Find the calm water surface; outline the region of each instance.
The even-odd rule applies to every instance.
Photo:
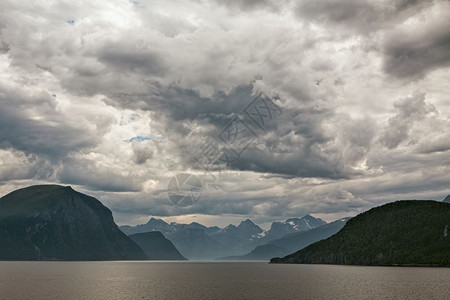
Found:
[[[358,267],[352,266],[306,265],[270,265],[264,262],[0,262],[0,299],[374,299],[450,299],[450,268]]]

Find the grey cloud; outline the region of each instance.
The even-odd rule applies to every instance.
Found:
[[[215,0],[216,2],[229,7],[237,7],[242,10],[245,11],[249,11],[257,9],[262,9],[264,8],[272,10],[276,10],[280,6],[280,2],[283,3],[288,3],[288,1],[284,1],[262,0],[228,0],[230,1],[224,0]]]
[[[61,183],[81,185],[93,190],[109,191],[114,192],[136,192],[141,191],[142,187],[140,180],[133,176],[127,176],[116,173],[111,169],[105,166],[96,166],[94,161],[82,159],[71,159],[69,158],[64,160],[63,164],[60,167],[57,172],[57,177]]]
[[[9,52],[10,48],[10,46],[6,43],[4,41],[0,40],[0,53],[4,54],[8,52]]]
[[[143,164],[148,160],[153,158],[154,154],[151,148],[149,148],[146,144],[142,144],[138,142],[134,141],[133,143],[132,141],[132,146],[134,157],[134,162],[139,165]]]
[[[384,145],[390,149],[396,148],[402,142],[408,138],[410,129],[416,121],[422,120],[428,114],[436,111],[434,106],[425,102],[425,93],[421,93],[405,98],[401,99],[394,103],[394,107],[396,108],[397,112],[395,116],[389,118],[388,123],[389,124],[386,128],[381,140]]]
[[[365,33],[376,30],[403,20],[431,4],[432,0],[423,1],[409,0],[384,1],[348,0],[320,0],[314,1],[302,0],[297,2],[296,13],[299,18],[309,20],[321,24],[336,25],[344,27],[348,30]]]
[[[445,135],[444,136],[437,140],[429,142],[422,144],[419,148],[419,152],[425,154],[433,153],[438,152],[442,152],[449,151],[450,149],[450,137]]]
[[[148,76],[157,75],[162,76],[167,71],[167,66],[162,55],[159,54],[158,51],[135,45],[107,43],[102,50],[99,51],[98,56],[100,61],[113,67],[116,71],[138,73]]]
[[[384,71],[390,75],[401,78],[410,79],[416,79],[424,77],[430,71],[440,68],[444,68],[450,65],[450,32],[448,29],[450,25],[448,18],[438,22],[431,20],[430,24],[417,28],[413,33],[411,29],[406,32],[402,30],[393,33],[387,38],[384,48]]]
[[[319,22],[346,23],[350,25],[363,24],[370,24],[377,20],[377,7],[371,2],[366,1],[350,0],[341,1],[333,0],[321,0],[317,1],[299,1],[297,8],[297,13],[299,17],[313,20]]]
[[[368,120],[348,120],[348,116],[335,114],[334,109],[306,105],[301,103],[296,107],[281,107],[282,114],[265,125],[265,129],[258,128],[252,120],[248,119],[242,110],[255,99],[251,85],[244,85],[233,90],[228,94],[218,93],[210,98],[201,97],[193,91],[177,89],[161,89],[161,93],[152,95],[118,95],[114,98],[115,104],[127,107],[135,105],[141,109],[146,109],[163,113],[165,117],[158,120],[163,123],[168,139],[176,140],[180,162],[185,167],[203,168],[194,161],[201,151],[201,145],[207,141],[214,141],[217,147],[223,150],[231,162],[228,167],[235,170],[277,174],[283,176],[334,178],[346,178],[360,172],[354,169],[367,153],[375,133],[374,125]],[[255,139],[239,157],[233,153],[230,147],[218,136],[236,116],[244,117],[247,124],[255,135]],[[338,131],[326,134],[324,127],[327,122],[336,122]],[[138,161],[145,161],[145,157],[141,157]]]

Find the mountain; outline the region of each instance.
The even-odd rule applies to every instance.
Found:
[[[341,230],[344,226],[351,218],[343,218],[336,221],[305,231],[289,234],[279,239],[273,241],[270,243],[287,249],[288,253],[292,253],[320,240],[325,239],[335,234]]]
[[[349,220],[342,230],[328,239],[317,242],[297,252],[282,258],[275,258],[270,261],[273,263],[295,263],[328,264],[371,265],[445,265],[450,266],[450,238],[448,234],[450,222],[450,205],[442,202],[421,200],[405,200],[391,203],[372,209]]]
[[[443,202],[450,203],[450,195],[448,195],[443,201]]]
[[[217,240],[208,235],[216,232],[221,229],[217,227],[207,227],[196,222],[193,222],[189,224],[181,224],[174,222],[169,224],[160,219],[152,218],[145,224],[134,226],[123,226],[119,227],[122,231],[128,235],[138,233],[153,232],[158,231],[162,233],[167,239],[171,241],[180,252],[189,259],[212,259],[222,255],[229,253],[229,249]]]
[[[164,235],[171,231],[170,225],[164,221],[160,219],[151,218],[146,224],[142,224],[135,226],[124,225],[119,227],[121,231],[128,235],[153,231],[158,231],[164,234]]]
[[[218,241],[223,245],[227,245],[231,253],[244,253],[254,248],[255,240],[263,231],[258,225],[254,224],[251,220],[247,219],[248,220],[243,221],[237,226],[231,224],[226,227],[215,232],[210,233],[210,236]]]
[[[291,233],[302,231],[306,231],[317,227],[323,225],[328,224],[324,220],[310,216],[311,215],[307,215],[301,218],[290,218],[283,222],[273,222],[269,231],[265,232],[264,236],[262,238],[263,241],[268,242],[274,240]]]
[[[172,243],[172,242],[165,238],[161,232],[155,231],[153,232],[142,233],[134,234],[129,236],[144,252],[149,260],[187,260],[180,253]]]
[[[327,224],[305,231],[288,234],[279,239],[274,240],[267,244],[258,246],[249,253],[241,256],[232,256],[221,258],[219,259],[224,260],[270,260],[271,257],[283,256],[303,248],[317,241],[328,238],[342,229],[345,224],[350,218],[344,218],[328,224]]]
[[[146,257],[142,250],[129,238],[119,230],[113,219],[111,211],[94,198],[75,191],[70,186],[46,185],[39,185],[17,190],[5,196],[0,199],[0,260],[128,260],[145,259]]]
[[[180,251],[184,255],[189,259],[197,260],[212,259],[221,256],[225,255],[230,252],[227,247],[208,235],[204,229],[192,227],[186,225],[181,229],[173,233],[168,237],[173,243]]]
[[[189,259],[213,259],[220,257],[234,255],[241,255],[247,253],[256,247],[267,243],[288,234],[311,229],[327,223],[322,220],[308,215],[301,218],[292,218],[282,222],[273,222],[269,231],[265,231],[248,219],[243,221],[237,226],[231,224],[224,228],[220,228],[216,226],[208,227],[195,222],[188,224],[181,224],[173,222],[169,224],[160,219],[151,218],[147,223],[135,226],[123,226],[119,227],[122,231],[128,235],[136,233],[159,231],[176,246],[178,250]]]

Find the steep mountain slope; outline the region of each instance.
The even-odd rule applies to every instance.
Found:
[[[308,230],[289,234],[279,239],[271,241],[270,243],[263,245],[257,247],[248,254],[240,256],[232,256],[220,258],[222,260],[269,260],[274,257],[283,256],[303,248],[317,241],[328,238],[342,229],[345,224],[350,218],[344,218],[334,222]]]
[[[119,230],[113,219],[111,211],[94,198],[75,191],[70,187],[66,187],[55,185],[39,185],[17,190],[5,196],[0,199],[0,260],[112,260],[145,259],[145,254],[135,243]]]
[[[399,201],[374,208],[348,221],[342,230],[328,239],[320,241],[283,258],[275,258],[270,261],[273,263],[300,263],[376,265],[450,265],[450,238],[448,234],[450,222],[450,204],[433,201],[408,201]]]
[[[156,231],[152,232],[134,234],[129,236],[144,252],[149,260],[186,260],[175,247],[172,242],[165,238],[161,232]]]

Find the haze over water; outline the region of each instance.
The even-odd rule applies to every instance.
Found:
[[[165,299],[366,299],[370,298],[397,299],[448,299],[450,268],[376,267],[322,265],[272,265],[265,262],[176,262],[124,261],[122,262],[0,262],[0,299]]]

